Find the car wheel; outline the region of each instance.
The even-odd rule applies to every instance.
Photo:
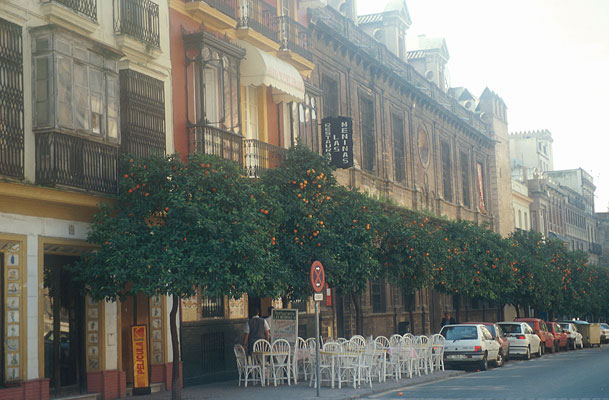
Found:
[[[540,349],[541,355],[544,355],[545,353],[545,343],[540,342]]]
[[[571,346],[572,350],[576,350],[577,348],[577,346],[575,341],[574,339],[571,343]]]
[[[502,353],[501,355],[501,351],[499,351],[497,355],[496,362],[495,360],[495,365],[496,367],[500,367],[503,366],[504,363],[504,359]]]
[[[480,363],[480,371],[486,371],[488,368],[488,362],[487,355],[486,352],[481,362]]]
[[[530,347],[531,346],[527,347],[527,350],[525,354],[525,358],[526,360],[530,360],[531,358],[531,351]]]
[[[544,352],[544,347],[540,342],[540,346],[539,346],[537,354],[536,353],[537,358],[541,358],[543,356]]]
[[[555,349],[555,345],[553,342],[552,346],[549,347],[548,350],[550,353],[554,353]]]
[[[560,350],[559,347],[559,343],[555,342],[554,343],[554,347],[553,352],[558,352]]]

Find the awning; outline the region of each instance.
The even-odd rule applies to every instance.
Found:
[[[246,54],[240,65],[241,75],[241,84],[244,86],[256,86],[265,85],[273,88],[273,95],[275,102],[289,102],[293,101],[300,102],[304,100],[305,89],[303,80],[296,68],[274,56],[263,51],[244,41],[237,41],[238,45],[242,47],[246,50]]]

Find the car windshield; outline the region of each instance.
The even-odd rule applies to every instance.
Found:
[[[505,333],[521,333],[521,326],[518,324],[501,324],[500,326]]]
[[[494,325],[486,325],[486,327],[489,331],[493,337],[494,337],[498,336]]]
[[[442,329],[441,334],[444,336],[446,340],[464,340],[477,339],[478,337],[477,328],[474,326],[447,326]]]

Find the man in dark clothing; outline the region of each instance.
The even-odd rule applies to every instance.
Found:
[[[270,328],[267,322],[259,316],[259,310],[256,306],[253,309],[253,315],[246,324],[244,328],[244,340],[243,345],[249,355],[253,349],[253,345],[258,339],[263,339],[270,340]]]
[[[457,323],[456,322],[454,317],[451,317],[450,313],[448,312],[446,312],[443,319],[442,318],[441,325],[442,327],[446,325],[453,324]]]

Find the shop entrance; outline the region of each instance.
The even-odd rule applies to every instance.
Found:
[[[136,296],[131,296],[121,302],[121,332],[122,342],[121,346],[122,362],[122,367],[126,374],[126,380],[127,386],[133,386],[133,366],[131,336],[131,325],[147,325],[149,328],[149,298],[144,294],[141,293]],[[147,343],[150,343],[150,333],[148,329],[149,338]]]
[[[85,323],[84,302],[80,286],[72,280],[72,275],[67,267],[75,263],[80,257],[48,254],[44,254],[44,337],[44,365],[45,377],[50,379],[50,388],[52,396],[86,392],[86,376],[84,338]]]

